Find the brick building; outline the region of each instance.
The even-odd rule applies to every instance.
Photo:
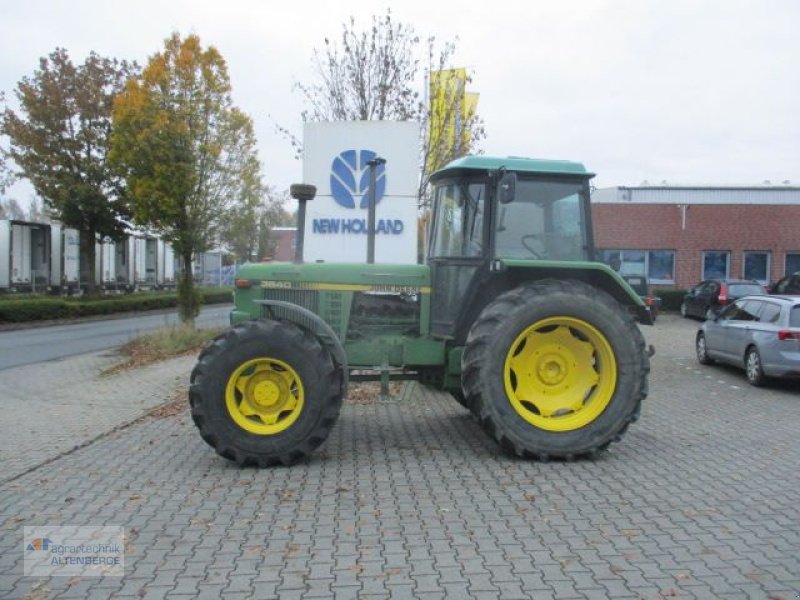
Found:
[[[620,260],[622,274],[646,274],[652,286],[688,288],[704,279],[722,277],[754,279],[763,283],[774,282],[785,274],[800,271],[800,186],[764,186],[758,187],[693,187],[671,186],[620,187],[598,189],[591,195],[595,242],[598,259],[609,262]]]
[[[297,228],[292,226],[286,226],[284,227],[273,227],[271,230],[271,236],[275,241],[275,248],[274,255],[269,259],[279,262],[290,262],[294,260],[295,244],[297,233]]]

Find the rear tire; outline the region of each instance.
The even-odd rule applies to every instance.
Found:
[[[646,397],[649,363],[643,336],[627,311],[606,293],[582,282],[568,280],[531,282],[502,295],[486,307],[471,329],[462,358],[462,382],[467,402],[485,429],[507,452],[519,456],[540,458],[572,458],[602,451],[613,441],[619,440],[629,425],[638,418],[641,400]]]
[[[456,402],[463,407],[469,410],[469,407],[466,402],[466,399],[462,391],[451,391],[450,393]]]
[[[766,376],[763,370],[763,366],[761,360],[760,355],[756,347],[752,346],[746,351],[745,362],[745,368],[747,380],[751,385],[758,387],[763,386],[766,380]]]
[[[203,350],[191,374],[190,399],[192,417],[203,439],[222,456],[240,465],[267,466],[275,464],[290,465],[309,456],[327,437],[338,417],[342,401],[341,379],[329,352],[311,333],[285,321],[254,320],[235,326],[217,338]]]

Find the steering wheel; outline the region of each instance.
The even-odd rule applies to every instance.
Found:
[[[528,240],[536,241],[540,239],[541,236],[537,234],[527,234],[522,236],[521,241],[521,245],[536,259],[543,259],[544,257],[541,253],[533,248],[529,244]]]

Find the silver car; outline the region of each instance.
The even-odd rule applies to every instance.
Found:
[[[737,300],[722,310],[718,316],[703,323],[696,336],[696,352],[699,363],[710,364],[717,361],[744,368],[749,383],[756,386],[762,385],[767,377],[800,377],[800,296],[747,296]]]

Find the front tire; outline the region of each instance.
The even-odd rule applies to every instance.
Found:
[[[501,295],[484,310],[471,329],[462,359],[462,382],[467,401],[488,433],[508,452],[515,455],[545,459],[553,457],[568,458],[599,452],[622,436],[631,422],[638,418],[641,400],[647,395],[647,376],[649,365],[643,336],[627,311],[605,292],[581,282],[568,280],[532,282]]]
[[[696,341],[696,355],[699,363],[704,365],[708,365],[713,364],[714,361],[708,356],[707,342],[704,334],[701,332],[697,334]]]
[[[268,320],[253,320],[236,326],[217,338],[203,350],[191,375],[190,400],[192,417],[203,439],[222,456],[241,465],[267,466],[275,464],[290,465],[309,456],[327,437],[338,417],[342,401],[341,379],[328,350],[310,333],[289,322]]]

